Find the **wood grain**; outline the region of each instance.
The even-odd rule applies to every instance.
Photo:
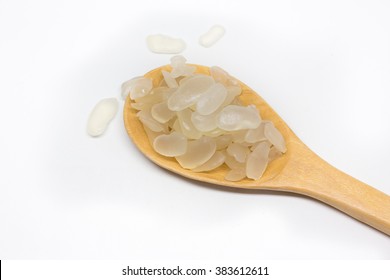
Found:
[[[315,198],[344,212],[352,217],[369,225],[390,236],[390,196],[359,181],[335,168],[326,162],[309,149],[292,131],[278,115],[263,99],[247,86],[240,82],[243,91],[240,97],[243,104],[254,104],[260,111],[263,119],[272,121],[286,139],[287,153],[270,163],[261,179],[255,181],[247,179],[237,182],[223,180],[228,168],[224,165],[214,171],[197,173],[182,168],[175,159],[162,156],[155,152],[151,146],[142,125],[136,116],[136,111],[131,106],[131,101],[128,97],[124,106],[124,122],[127,133],[141,152],[152,161],[162,167],[190,179],[226,186],[238,188],[273,190],[297,193]],[[161,70],[171,71],[170,66],[166,65],[149,72],[143,76],[153,79],[154,86],[158,85],[162,79]],[[197,73],[209,74],[209,67],[197,65]]]

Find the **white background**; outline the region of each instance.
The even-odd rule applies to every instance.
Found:
[[[306,144],[327,161],[349,174],[385,192],[390,194],[390,97],[390,3],[386,1],[213,1],[88,1],[0,0],[0,258],[15,259],[252,259],[390,259],[390,241],[389,237],[319,202],[297,195],[269,192],[239,191],[215,187],[184,179],[163,170],[147,160],[135,147],[126,135],[120,111],[103,137],[94,139],[87,136],[85,129],[89,112],[101,98],[120,96],[119,90],[121,82],[169,62],[170,56],[153,54],[146,49],[145,37],[156,32],[183,38],[188,44],[183,54],[192,63],[220,66],[261,94]],[[197,44],[198,37],[216,22],[226,27],[225,38],[206,50]]]

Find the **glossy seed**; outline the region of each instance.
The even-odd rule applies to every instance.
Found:
[[[156,151],[160,154],[169,157],[173,157],[182,155],[186,153],[187,149],[187,139],[185,136],[178,132],[172,132],[171,134],[167,135],[160,135],[155,138],[153,142],[153,146]]]
[[[266,140],[266,138],[264,132],[265,124],[263,121],[257,128],[251,129],[248,130],[245,136],[245,141],[249,143],[254,143]]]
[[[235,131],[245,129],[253,129],[259,126],[261,121],[260,116],[258,112],[255,107],[250,106],[244,107],[236,105],[228,105],[222,110],[217,119],[217,123],[218,127],[224,130],[229,131]]]
[[[215,140],[209,137],[205,136],[199,139],[190,141],[189,140],[187,148],[187,152],[183,155],[176,157],[177,160],[182,167],[188,169],[192,169],[196,168],[200,166],[206,162],[212,157],[216,150],[216,145]]]
[[[137,113],[137,115],[141,122],[151,130],[155,132],[161,132],[165,129],[164,128],[163,124],[160,123],[154,119],[150,111],[151,110],[142,110]]]
[[[162,73],[163,76],[165,81],[169,88],[177,88],[178,86],[178,84],[176,80],[171,74],[171,73],[168,72],[163,70]]]
[[[222,152],[216,151],[212,157],[206,162],[200,166],[196,168],[193,169],[194,172],[202,172],[209,171],[213,170],[217,168],[223,164],[225,159],[225,155]]]
[[[87,124],[87,133],[91,136],[95,137],[103,134],[111,120],[114,118],[118,110],[118,102],[116,98],[108,98],[104,99],[97,103],[90,114]]]
[[[168,100],[168,108],[173,111],[180,111],[185,109],[196,103],[203,93],[207,91],[214,83],[214,80],[210,76],[202,75],[198,75],[189,78],[185,82],[181,83],[180,87],[172,94]]]
[[[264,133],[265,137],[275,146],[275,148],[279,150],[280,152],[285,153],[287,149],[286,150],[286,145],[283,137],[281,134],[270,121],[265,124]]]
[[[225,33],[225,28],[219,25],[215,25],[211,27],[207,32],[200,36],[199,41],[199,42],[202,46],[207,48],[210,47],[216,43],[216,42],[222,38]]]
[[[267,166],[268,162],[268,157],[270,149],[268,144],[266,142],[263,142],[259,143],[254,151],[250,153],[246,162],[246,175],[248,178],[256,180],[260,178],[263,174]]]
[[[206,132],[211,131],[217,128],[217,121],[216,116],[217,118],[217,113],[212,114],[208,115],[202,115],[197,112],[192,112],[191,116],[191,120],[196,129],[202,132]]]
[[[152,81],[152,80],[147,78],[141,77],[136,77],[122,84],[122,98],[125,99],[129,94],[131,99],[137,99],[143,97],[147,95],[151,92],[153,86]]]
[[[209,115],[215,112],[223,103],[226,98],[227,94],[227,91],[225,87],[220,83],[216,83],[211,86],[210,87],[199,99],[196,103],[196,112],[202,115]]]
[[[226,149],[228,146],[232,141],[232,136],[228,134],[223,134],[225,135],[221,135],[217,137],[216,138],[217,150]]]
[[[227,148],[227,152],[229,155],[234,157],[237,162],[243,163],[247,160],[246,159],[247,156],[250,152],[249,148],[240,144],[236,143],[231,143]]]
[[[187,138],[192,139],[199,139],[202,135],[202,133],[198,130],[196,128],[193,123],[192,124],[191,117],[192,112],[190,109],[187,109],[177,112],[178,119],[181,131]]]
[[[161,123],[165,123],[167,122],[176,115],[174,111],[169,110],[168,106],[167,106],[166,102],[162,102],[156,104],[151,107],[151,113],[154,119]]]
[[[185,43],[182,39],[178,38],[174,38],[166,35],[160,34],[157,34],[153,35],[149,35],[146,39],[149,50],[155,53],[172,54],[180,53],[181,52],[186,48],[186,44]]]
[[[239,181],[245,178],[246,176],[245,168],[236,168],[238,169],[233,169],[227,172],[227,174],[225,176],[225,180],[230,181]]]

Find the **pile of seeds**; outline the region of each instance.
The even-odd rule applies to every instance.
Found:
[[[132,101],[132,107],[138,111],[137,116],[142,123],[153,147],[156,152],[167,157],[174,157],[183,168],[190,169],[195,172],[207,172],[226,164],[230,169],[224,179],[231,181],[239,181],[246,177],[255,180],[261,177],[270,161],[286,152],[286,146],[282,135],[270,121],[261,119],[258,109],[253,105],[246,106],[242,105],[239,99],[241,88],[238,82],[222,69],[214,66],[210,68],[210,76],[202,74],[195,74],[196,67],[186,64],[186,59],[181,56],[174,56],[171,60],[172,72],[162,71],[163,79],[158,87],[153,87],[152,80],[144,77],[136,77],[122,84],[122,98],[130,97]]]

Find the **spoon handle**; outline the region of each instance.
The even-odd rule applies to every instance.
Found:
[[[303,194],[317,199],[342,211],[356,219],[369,225],[390,236],[390,196],[348,175],[337,169],[326,162],[302,144],[302,147],[297,147],[300,152],[300,157],[290,161],[279,180],[278,184],[281,190],[285,190]]]

